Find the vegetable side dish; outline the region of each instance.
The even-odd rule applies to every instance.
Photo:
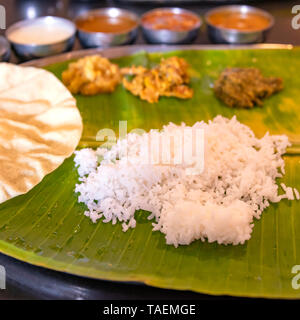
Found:
[[[68,69],[62,73],[62,81],[73,94],[94,95],[101,93],[109,93],[114,91],[118,84],[122,82],[125,88],[133,94],[151,103],[158,102],[160,96],[175,97],[183,99],[187,99],[193,97],[193,90],[187,86],[190,80],[187,72],[188,64],[183,58],[173,57],[161,60],[160,64],[151,69],[148,69],[142,66],[133,66],[120,69],[117,65],[112,63],[107,59],[98,55],[83,57],[76,62],[70,63]],[[133,79],[128,79],[124,76],[133,76]]]
[[[111,63],[108,59],[98,55],[90,56],[82,58],[75,62],[69,64],[68,69],[62,73],[62,81],[73,94],[94,95],[100,93],[113,92],[121,80],[121,76],[119,68],[116,64]]]
[[[147,68],[143,66],[133,66],[121,68],[100,55],[83,57],[76,62],[70,63],[67,70],[62,73],[62,81],[73,94],[94,95],[101,93],[109,93],[114,92],[117,86],[122,83],[125,89],[129,91],[134,95],[150,103],[154,103],[158,102],[161,96],[170,97],[175,97],[181,99],[189,99],[193,97],[193,89],[189,87],[190,77],[188,71],[189,66],[185,59],[175,56],[164,59],[161,59],[160,63],[152,68]],[[231,107],[242,108],[251,108],[257,105],[261,106],[264,99],[283,89],[282,79],[275,77],[264,77],[259,69],[255,68],[226,68],[215,82],[214,87],[214,92],[216,96],[227,105]]]
[[[282,78],[271,77],[267,78],[262,75],[260,70],[256,68],[226,68],[221,74],[214,84],[214,91],[216,96],[227,105],[231,107],[242,108],[251,108],[257,105],[261,106],[263,103],[263,99],[268,97],[277,92],[283,89]]]
[[[135,95],[151,103],[158,102],[160,96],[175,97],[182,99],[190,99],[193,95],[193,89],[187,86],[190,80],[187,72],[188,66],[187,62],[183,59],[174,56],[166,59],[162,59],[159,65],[151,69],[134,67],[130,68],[126,68],[123,72],[127,72],[130,74],[136,74],[132,81],[123,78],[123,84],[125,88]]]

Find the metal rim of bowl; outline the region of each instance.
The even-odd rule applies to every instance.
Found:
[[[3,61],[3,58],[5,58],[9,57],[11,50],[10,45],[8,41],[4,36],[0,36],[0,47],[1,47],[0,50],[0,61]],[[2,53],[1,50],[3,47],[3,51]]]
[[[245,5],[224,5],[210,10],[205,14],[204,18],[205,22],[207,25],[221,30],[234,32],[239,33],[248,34],[258,32],[263,32],[268,30],[272,28],[274,24],[275,19],[274,18],[270,13],[262,9],[253,6]],[[246,8],[250,12],[257,13],[263,16],[268,18],[270,22],[268,26],[264,28],[250,31],[240,30],[231,28],[227,28],[219,26],[210,22],[209,21],[209,17],[213,14],[217,12],[223,11],[227,11],[231,9],[235,10],[239,13],[241,8]]]
[[[202,18],[190,10],[185,9],[178,7],[165,7],[163,8],[158,8],[152,9],[146,12],[141,16],[140,21],[142,28],[153,31],[160,31],[165,30],[171,32],[177,33],[182,32],[188,32],[200,28],[203,23],[203,22]],[[197,24],[193,28],[186,30],[182,31],[178,31],[167,29],[155,29],[147,27],[143,22],[143,18],[149,14],[156,12],[158,12],[159,11],[172,12],[176,14],[177,13],[173,11],[177,11],[179,15],[181,13],[179,12],[189,14],[197,18],[198,20]]]
[[[73,21],[77,30],[77,31],[89,34],[99,34],[120,35],[127,34],[134,30],[138,28],[140,24],[140,20],[138,16],[134,13],[128,10],[120,8],[114,7],[107,7],[109,8],[105,8],[95,9],[89,10],[77,16]],[[106,13],[111,10],[115,10],[114,9],[122,13],[123,13],[129,17],[132,17],[133,19],[136,23],[136,25],[124,32],[101,32],[87,31],[83,29],[78,27],[77,24],[78,20],[82,19],[82,18],[94,15],[96,16],[99,15],[106,15],[109,17],[108,13],[107,15]]]
[[[70,39],[76,35],[76,27],[74,23],[70,20],[64,18],[53,16],[42,16],[37,18],[31,19],[27,19],[19,21],[10,26],[5,32],[5,35],[9,42],[16,45],[21,45],[34,48],[35,47],[39,47],[52,45],[56,45],[64,42]],[[22,43],[14,41],[9,38],[9,34],[13,31],[17,29],[26,25],[26,26],[32,24],[32,23],[40,20],[44,20],[45,19],[59,20],[61,21],[68,24],[73,27],[73,32],[66,38],[62,40],[56,42],[40,44],[34,43]]]

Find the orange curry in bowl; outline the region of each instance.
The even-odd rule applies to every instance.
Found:
[[[207,18],[207,22],[217,27],[228,29],[235,29],[239,31],[249,32],[253,31],[253,32],[261,30],[268,28],[271,24],[271,19],[265,16],[265,15],[254,12],[248,12],[244,13],[239,11],[225,10],[213,13]]]
[[[129,17],[123,16],[111,17],[107,15],[96,14],[92,15],[89,15],[85,17],[79,19],[76,23],[77,28],[83,31],[90,32],[115,33],[124,33],[129,31],[137,26],[137,22],[133,19]]]
[[[180,32],[181,31],[186,31],[191,30],[199,26],[201,20],[197,16],[191,13],[185,12],[178,12],[163,10],[156,10],[152,12],[147,13],[142,19],[143,26],[149,29],[158,30],[167,30]]]

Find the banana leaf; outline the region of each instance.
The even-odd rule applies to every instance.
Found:
[[[159,287],[194,291],[212,294],[226,294],[238,296],[300,299],[300,290],[293,289],[292,282],[295,275],[292,271],[294,265],[300,264],[300,216],[300,202],[284,200],[267,208],[260,219],[255,221],[252,237],[245,245],[229,246],[197,241],[189,245],[176,248],[165,244],[164,234],[153,232],[146,212],[136,211],[137,227],[124,233],[120,224],[113,225],[100,222],[95,224],[83,214],[86,206],[78,203],[74,188],[79,178],[71,157],[27,194],[15,198],[0,205],[0,252],[32,264],[91,278],[121,281],[136,281]],[[79,147],[97,146],[96,136],[98,131],[105,128],[114,129],[117,137],[119,121],[127,121],[128,132],[135,128],[149,129],[154,128],[160,129],[162,125],[171,122],[178,124],[184,122],[190,125],[199,120],[208,120],[219,114],[228,117],[237,116],[238,120],[250,126],[258,136],[263,136],[267,130],[273,134],[287,134],[293,143],[285,157],[286,175],[278,181],[300,189],[300,138],[299,117],[300,97],[299,93],[300,79],[295,72],[300,66],[300,49],[286,50],[188,50],[165,53],[151,53],[143,52],[113,60],[121,66],[137,65],[152,66],[163,57],[174,55],[184,57],[189,63],[192,76],[191,85],[195,92],[193,99],[184,101],[174,98],[161,98],[158,104],[150,104],[132,95],[120,85],[114,93],[90,97],[76,96],[78,106],[84,122],[84,131]],[[230,109],[216,99],[212,91],[212,84],[222,70],[227,66],[259,67],[265,75],[282,77],[285,87],[283,91],[265,100],[263,107],[256,107],[250,110]],[[70,60],[45,67],[59,78]]]

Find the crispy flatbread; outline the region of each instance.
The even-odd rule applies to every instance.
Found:
[[[68,157],[73,153],[80,139],[82,131],[82,120],[74,99],[65,86],[51,73],[42,69],[30,67],[22,67],[7,63],[0,63],[0,203],[16,196],[27,192],[40,182],[46,175],[54,170]]]

